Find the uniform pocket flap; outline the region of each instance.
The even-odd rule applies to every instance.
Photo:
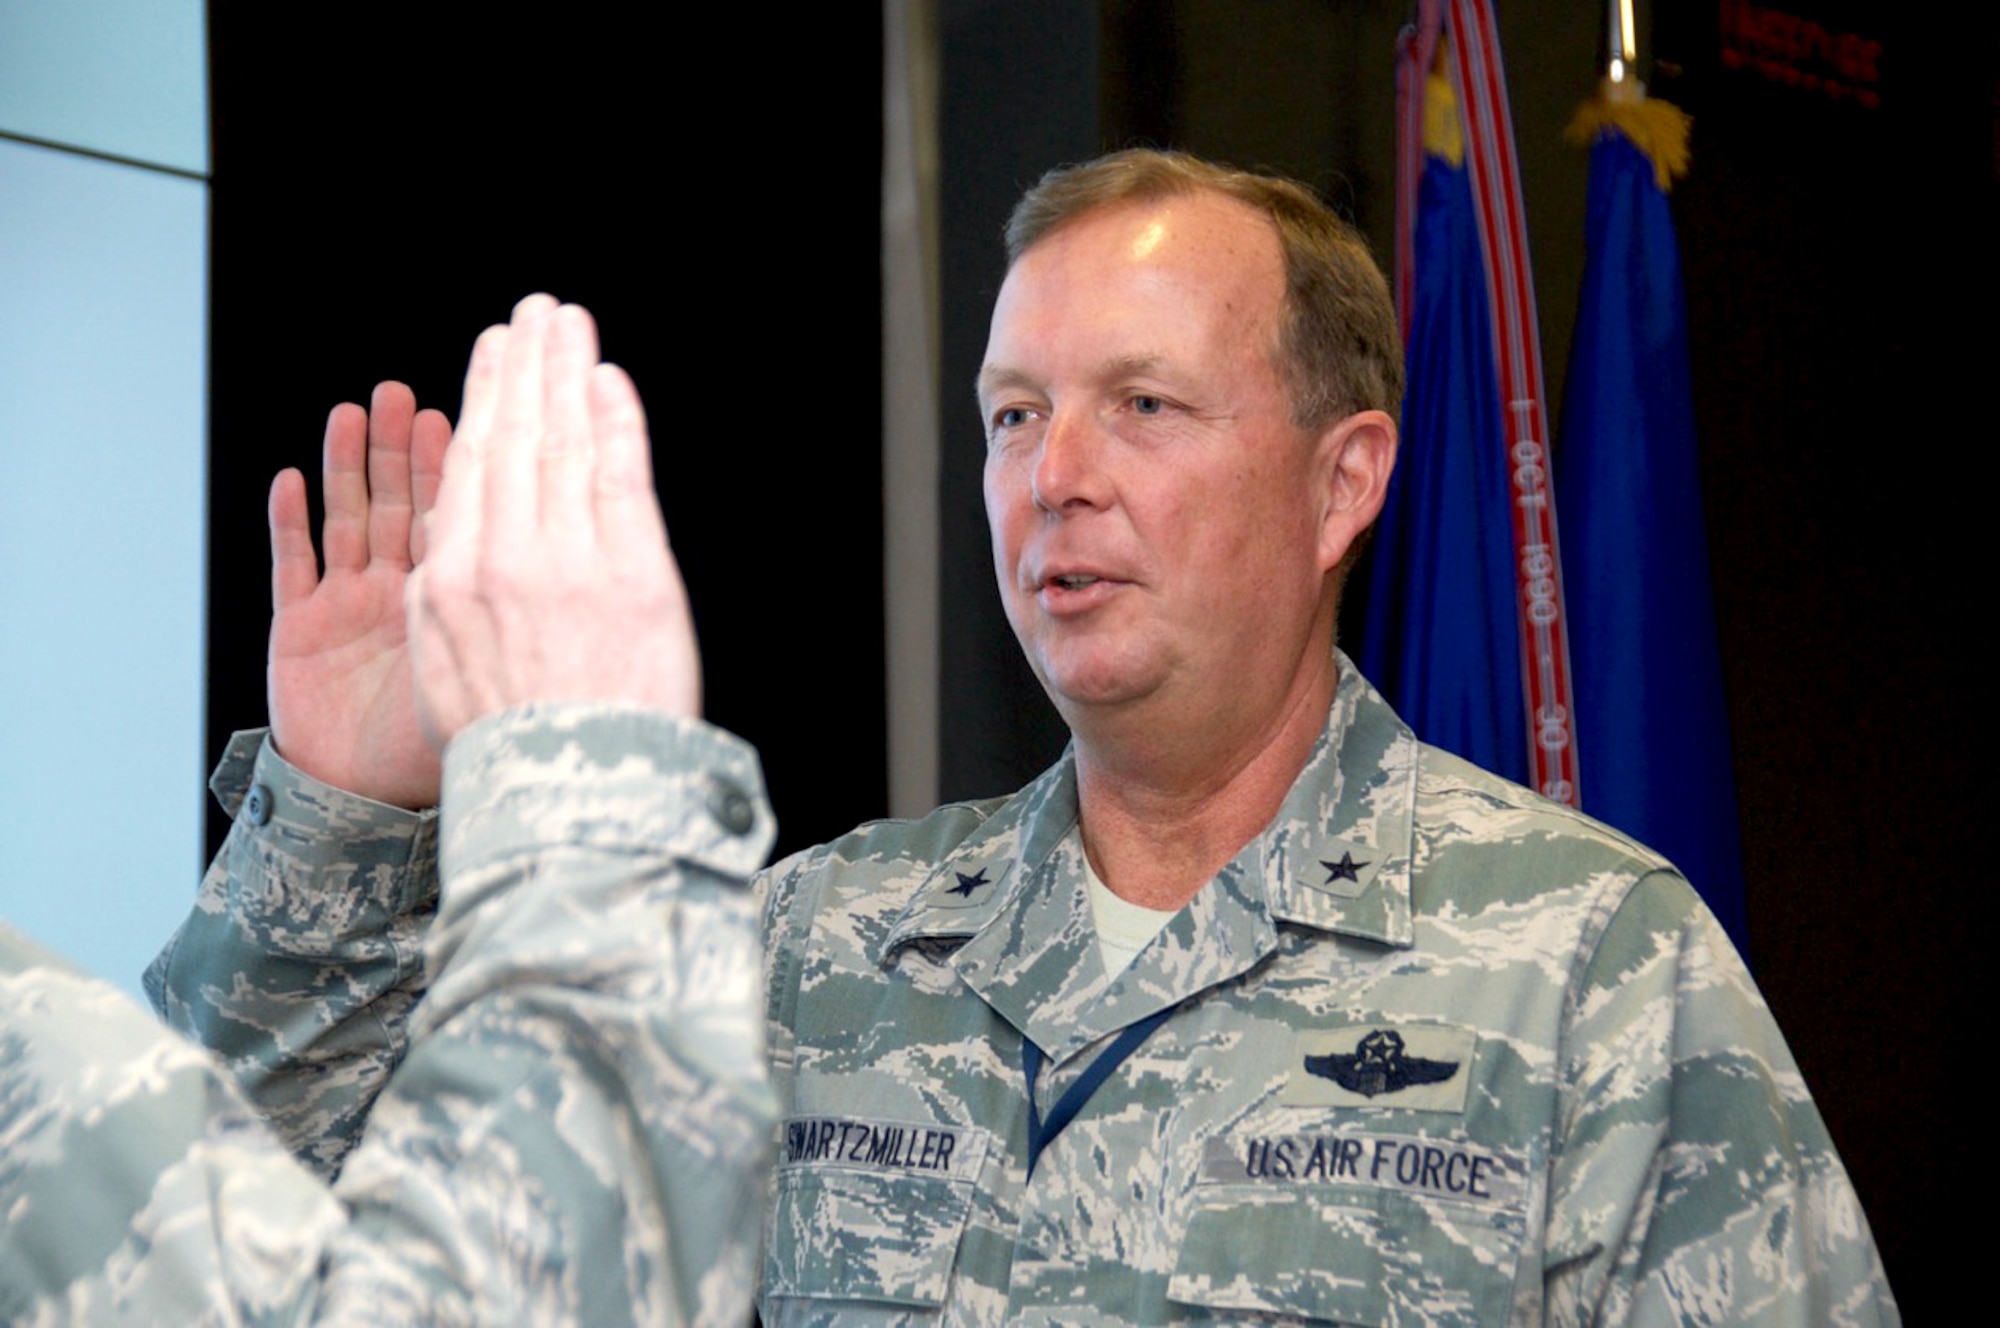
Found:
[[[803,1117],[787,1122],[766,1248],[764,1286],[767,1296],[868,1301],[935,1307],[943,1302],[986,1147],[984,1132],[948,1126]]]
[[[1355,1188],[1326,1187],[1313,1191],[1218,1192],[1199,1196],[1167,1291],[1170,1301],[1216,1309],[1262,1311],[1339,1324],[1372,1325],[1419,1323],[1447,1328],[1507,1322],[1522,1233],[1519,1218],[1465,1205]]]

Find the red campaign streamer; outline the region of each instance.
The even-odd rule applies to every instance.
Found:
[[[1399,184],[1396,295],[1406,340],[1414,277],[1412,257],[1417,185],[1422,165],[1423,87],[1448,6],[1453,84],[1464,123],[1471,184],[1485,269],[1510,475],[1516,594],[1531,776],[1536,789],[1552,799],[1577,807],[1580,796],[1560,556],[1547,445],[1548,433],[1537,318],[1518,170],[1498,39],[1490,0],[1420,0],[1418,22],[1398,39]]]

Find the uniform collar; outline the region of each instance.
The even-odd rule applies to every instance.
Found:
[[[1401,948],[1412,944],[1410,872],[1419,745],[1412,732],[1344,654],[1336,651],[1339,680],[1324,733],[1274,819],[1245,851],[1258,853],[1268,908],[1280,920]]]
[[[1343,654],[1339,654],[1339,682],[1324,731],[1274,819],[1177,915],[1125,973],[1106,987],[1085,894],[1073,751],[1007,802],[941,859],[886,933],[877,958],[885,964],[903,945],[960,940],[952,962],[966,982],[1056,1061],[1105,1034],[1247,970],[1277,948],[1277,923],[1288,923],[1395,947],[1411,945],[1410,861],[1418,746],[1413,735]]]

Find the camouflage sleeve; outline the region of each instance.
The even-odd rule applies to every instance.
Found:
[[[759,943],[744,880],[767,850],[772,830],[753,753],[719,731],[643,713],[577,706],[508,712],[468,729],[447,755],[443,902],[427,959],[436,981],[414,1024],[411,1047],[332,1191],[283,1150],[212,1058],[155,1025],[108,985],[79,975],[0,928],[0,1267],[0,1322],[730,1323],[746,1317],[774,1116],[758,1029]]]
[[[160,1027],[118,989],[77,970],[0,925],[0,1213],[0,1324],[297,1323],[309,1308],[319,1256],[341,1222],[340,1208],[326,1188],[282,1149],[210,1055]]]
[[[323,785],[284,761],[260,729],[236,733],[209,784],[234,824],[201,884],[193,910],[145,974],[144,987],[163,1020],[215,1051],[296,1156],[316,1173],[331,1179],[359,1138],[369,1109],[407,1047],[407,1024],[422,991],[422,943],[436,905],[436,812],[412,813]]]
[[[1642,879],[1611,914],[1574,992],[1564,1071],[1565,1105],[1551,1186],[1547,1320],[1556,1324],[1879,1325],[1901,1322],[1858,1200],[1776,1023],[1720,927],[1679,876],[1663,872]]]

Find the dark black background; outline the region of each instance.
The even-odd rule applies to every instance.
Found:
[[[322,22],[302,37],[294,8],[212,3],[213,200],[210,743],[261,719],[269,557],[262,510],[270,477],[285,464],[306,467],[317,500],[318,447],[327,408],[397,377],[455,417],[465,359],[475,335],[535,289],[585,304],[598,316],[606,356],[630,369],[649,411],[660,491],[705,650],[707,713],[760,745],[788,848],[819,842],[884,809],[879,320],[879,24],[825,19],[821,42],[744,14],[666,47],[637,10],[591,2],[560,7],[522,24],[480,7],[354,4],[316,8]],[[742,64],[720,91],[698,90],[692,71]]]

